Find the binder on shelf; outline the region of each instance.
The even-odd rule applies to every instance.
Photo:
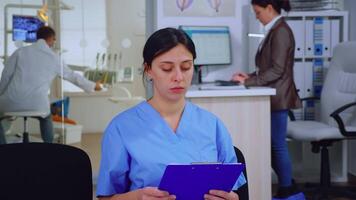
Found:
[[[305,34],[304,29],[304,22],[301,20],[292,20],[292,19],[286,21],[291,28],[295,39],[295,58],[302,58],[304,55],[304,34]]]
[[[323,59],[321,58],[315,58],[313,64],[313,85],[322,85],[323,83]]]
[[[324,21],[322,17],[316,17],[315,19],[314,17],[313,31],[313,35],[314,51],[314,55],[317,56],[323,56],[324,48],[324,40],[323,42],[324,34],[323,25]]]
[[[305,98],[304,85],[304,66],[303,62],[295,62],[294,65],[293,69],[294,73],[294,80],[299,97],[303,98],[304,96]]]
[[[311,19],[307,19],[305,22],[305,56],[310,57],[314,56],[314,21]]]
[[[313,89],[314,95],[312,96],[320,97],[321,93],[322,86],[323,84],[323,73],[324,63],[322,58],[316,58],[315,60],[314,58],[313,71]]]
[[[332,19],[330,20],[331,26],[330,24],[331,28],[331,33],[330,31],[331,37],[331,41],[330,58],[333,54],[333,48],[338,44],[341,42],[340,39],[340,21],[341,19],[339,18],[337,19]]]
[[[313,62],[309,61],[310,62],[305,62],[304,71],[304,97],[308,97],[313,96]]]
[[[306,51],[305,55],[308,57],[313,57],[317,56],[324,57],[330,57],[331,55],[331,21],[326,17],[315,17],[313,18],[309,18],[306,20],[305,41],[306,46],[305,47],[305,51]]]
[[[321,19],[315,18],[321,21],[320,28],[322,32],[321,44],[323,45],[322,53],[321,56],[325,57],[329,57],[332,55],[330,54],[331,48],[331,23],[329,19],[325,17],[321,18],[320,16]],[[317,21],[316,19],[315,21]]]

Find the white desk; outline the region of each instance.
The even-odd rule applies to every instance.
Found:
[[[218,116],[224,123],[232,136],[233,142],[244,154],[247,166],[247,173],[249,184],[249,195],[251,200],[271,200],[271,179],[270,136],[270,96],[276,94],[275,89],[258,87],[260,88],[233,90],[200,90],[193,85],[186,95],[187,99],[203,108],[207,109]]]

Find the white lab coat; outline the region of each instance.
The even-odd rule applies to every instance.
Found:
[[[44,40],[40,39],[35,43],[30,46],[21,48],[15,51],[7,61],[1,77],[0,86],[0,112],[23,111],[38,111],[47,113],[46,115],[50,114],[50,104],[48,96],[48,92],[52,82],[56,76],[61,76],[61,64],[59,56],[53,52]],[[75,73],[66,66],[63,67],[64,71],[63,78],[78,86],[87,92],[93,92],[96,84],[92,82],[80,75]]]

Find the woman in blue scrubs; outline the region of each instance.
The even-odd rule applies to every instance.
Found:
[[[191,83],[193,73],[194,61],[196,54],[193,42],[183,31],[172,28],[166,28],[157,31],[150,36],[146,43],[143,51],[144,65],[144,78],[152,81],[153,89],[153,97],[117,115],[110,123],[105,131],[102,142],[102,155],[97,190],[97,195],[100,200],[111,199],[175,199],[175,195],[171,195],[167,192],[156,189],[167,165],[173,163],[188,164],[194,162],[211,162],[236,163],[237,161],[229,133],[221,121],[213,114],[185,100],[185,95]],[[239,199],[236,193],[216,190],[212,190],[203,197],[207,199],[228,199],[235,200]],[[246,182],[243,174],[237,181],[233,189],[235,190]]]

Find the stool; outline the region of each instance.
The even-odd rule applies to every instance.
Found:
[[[28,125],[27,120],[28,117],[40,117],[48,115],[46,114],[48,113],[37,111],[20,111],[16,112],[5,112],[4,115],[6,117],[15,117],[15,118],[19,117],[23,117],[24,119],[24,126],[23,139],[23,143],[28,143],[29,141]]]

